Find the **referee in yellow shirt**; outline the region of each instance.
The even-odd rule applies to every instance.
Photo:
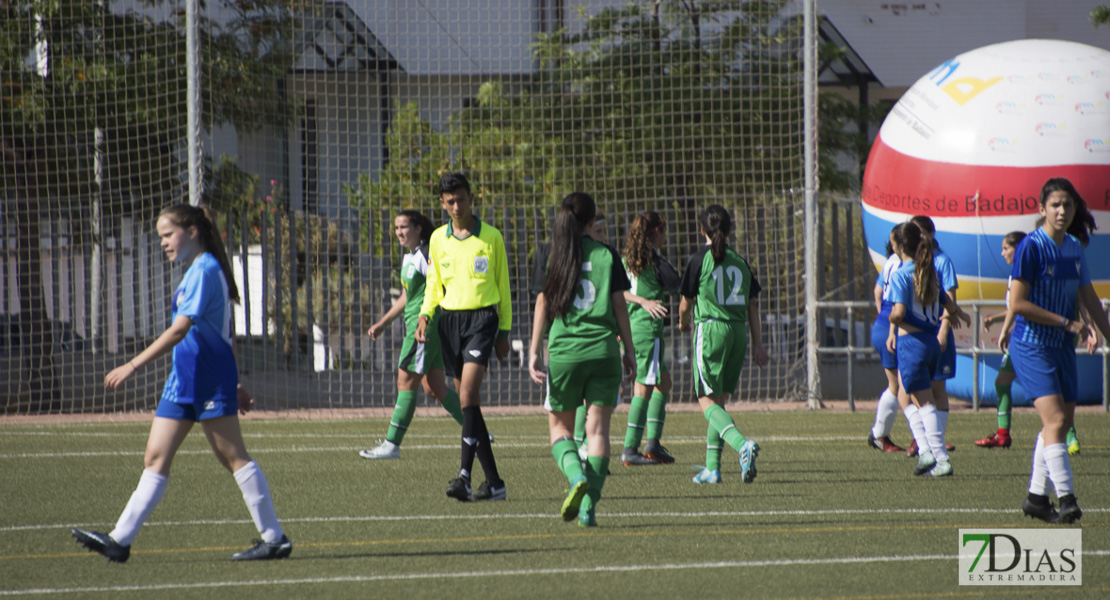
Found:
[[[462,173],[450,173],[441,177],[438,187],[440,205],[449,213],[450,221],[433,232],[429,249],[430,257],[424,299],[415,335],[417,341],[424,342],[427,324],[437,307],[442,308],[438,326],[445,371],[453,379],[463,412],[461,465],[458,475],[446,489],[447,496],[461,501],[478,500],[505,500],[506,486],[498,473],[480,403],[480,387],[489,362],[491,350],[495,350],[499,360],[504,360],[509,352],[508,336],[512,320],[507,255],[501,233],[491,225],[481,222],[472,212],[473,199],[469,183]],[[470,482],[475,455],[479,460],[487,478],[473,494]]]

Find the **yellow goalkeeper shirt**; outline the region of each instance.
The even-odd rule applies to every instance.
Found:
[[[473,310],[498,305],[499,336],[507,337],[512,321],[512,313],[507,256],[502,235],[495,227],[481,222],[475,215],[476,224],[469,236],[461,239],[455,236],[451,222],[437,228],[431,236],[429,251],[430,256],[424,298],[420,315],[430,319],[437,306],[447,310]]]

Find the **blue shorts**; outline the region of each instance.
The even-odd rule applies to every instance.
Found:
[[[956,350],[954,334],[950,328],[947,335],[947,341],[945,349],[941,352],[938,360],[936,372],[933,375],[933,380],[936,381],[946,380],[954,378],[956,373]]]
[[[169,419],[180,420],[201,421],[238,414],[238,400],[212,400],[206,401],[201,405],[202,409],[200,413],[197,412],[197,404],[186,404],[163,400],[159,402],[155,416]]]
[[[933,374],[936,370],[940,354],[939,342],[935,333],[923,331],[913,333],[900,335],[897,339],[896,345],[898,369],[901,379],[903,388],[910,393],[932,388]]]
[[[1023,389],[1026,398],[1032,401],[1045,396],[1058,395],[1062,396],[1064,402],[1075,403],[1078,398],[1078,377],[1075,350],[1071,347],[1048,348],[1029,344],[1013,339],[1009,347],[1009,356],[1015,370],[1017,381]]]
[[[889,320],[882,318],[877,318],[874,323],[871,332],[871,339],[873,346],[880,356],[881,363],[884,369],[896,369],[898,364],[896,354],[890,352],[887,348],[887,340],[889,336],[890,328]]]

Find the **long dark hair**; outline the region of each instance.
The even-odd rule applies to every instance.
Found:
[[[896,242],[902,249],[904,253],[913,257],[914,263],[914,294],[925,305],[931,305],[937,300],[940,288],[934,263],[933,245],[927,235],[911,220],[900,229],[896,227],[893,232]]]
[[[1097,228],[1094,217],[1090,212],[1086,203],[1070,181],[1065,178],[1052,178],[1047,180],[1042,189],[1040,199],[1040,207],[1044,207],[1048,198],[1053,192],[1060,191],[1067,193],[1073,200],[1076,206],[1076,214],[1066,233],[1076,237],[1085,248],[1089,244],[1090,237]]]
[[[649,236],[666,225],[666,221],[656,211],[646,211],[637,217],[631,225],[624,249],[623,254],[626,261],[626,269],[632,276],[637,276],[652,263],[653,255],[653,250],[649,242]]]
[[[1019,243],[1026,237],[1026,233],[1022,231],[1012,231],[1005,235],[1003,239],[1003,243],[1016,248]]]
[[[933,248],[939,250],[939,245],[936,241],[936,228],[932,219],[926,215],[915,215],[909,220],[919,228],[921,233],[930,240]]]
[[[215,215],[207,204],[196,207],[186,204],[177,204],[165,208],[158,217],[167,217],[173,225],[186,230],[191,227],[195,227],[198,232],[198,238],[203,250],[211,254],[217,259],[225,278],[228,289],[229,299],[237,303],[240,302],[239,292],[234,279],[232,270],[216,221]]]
[[[548,271],[543,291],[548,312],[551,319],[564,315],[569,309],[577,292],[582,262],[582,237],[586,227],[596,215],[596,205],[592,197],[583,192],[573,192],[562,200],[561,209],[554,219]]]
[[[434,224],[429,218],[419,211],[414,209],[405,209],[398,212],[397,216],[406,217],[410,225],[420,227],[421,231],[420,238],[423,244],[429,243],[431,235],[435,228]]]
[[[733,229],[733,222],[730,214],[725,208],[719,205],[710,205],[699,216],[699,224],[703,232],[710,238],[710,251],[716,264],[724,258],[728,245],[728,238]]]

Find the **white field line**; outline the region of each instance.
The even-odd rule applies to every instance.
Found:
[[[875,556],[856,556],[829,558],[767,560],[759,561],[739,561],[622,565],[602,565],[590,567],[580,567],[454,572],[436,572],[329,577],[225,581],[121,586],[38,588],[19,590],[0,590],[0,596],[28,596],[32,595],[137,592],[154,592],[172,590],[230,588],[252,586],[280,586],[355,583],[386,581],[411,581],[489,577],[511,577],[580,574],[629,573],[666,570],[670,571],[729,568],[756,568],[829,565],[862,565],[897,562],[911,564],[927,560],[953,561],[958,559],[958,555],[938,554],[933,555]],[[1084,551],[1084,556],[1107,555],[1109,550]]]
[[[704,511],[682,512],[673,511],[604,513],[606,518],[623,518],[634,519],[664,517],[697,519],[711,517],[743,517],[760,518],[772,516],[816,516],[885,515],[978,514],[989,513],[998,514],[1017,513],[1017,509],[1012,508],[912,508],[864,509],[782,510],[750,511]],[[556,519],[557,515],[550,513],[509,513],[504,514],[450,515],[376,515],[281,518],[282,523],[339,523],[429,521],[448,520],[452,521],[522,519]],[[143,527],[162,526],[185,526],[189,527],[252,524],[250,519],[204,519],[202,520],[162,521],[147,522]],[[16,525],[0,527],[0,533],[24,531],[112,526],[112,522],[89,523]],[[1084,513],[1110,513],[1110,507],[1085,508]]]

